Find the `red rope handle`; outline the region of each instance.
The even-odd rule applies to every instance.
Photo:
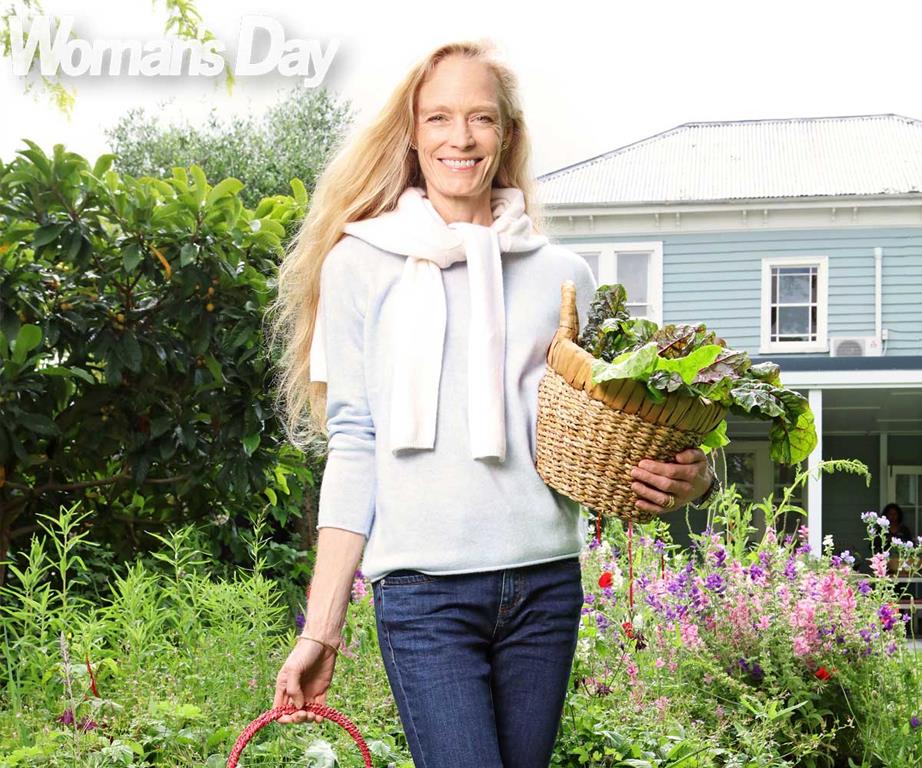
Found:
[[[355,725],[347,717],[328,705],[316,703],[309,703],[300,708],[292,706],[285,706],[277,707],[265,712],[250,723],[241,733],[232,749],[225,768],[237,768],[240,755],[247,744],[254,735],[265,726],[281,717],[301,710],[314,712],[344,728],[353,738],[361,751],[366,768],[372,768],[372,761],[370,752],[364,739]]]
[[[631,612],[630,620],[633,620],[634,601],[634,595],[633,588],[634,584],[633,573],[632,535],[633,519],[628,519],[628,550],[629,572],[629,604]]]

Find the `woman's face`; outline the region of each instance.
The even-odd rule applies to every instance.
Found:
[[[438,63],[429,78],[420,88],[417,96],[415,138],[420,165],[426,184],[427,195],[451,198],[477,198],[483,195],[487,197],[499,165],[501,146],[501,117],[496,94],[496,82],[491,70],[483,63],[458,56],[451,56]]]

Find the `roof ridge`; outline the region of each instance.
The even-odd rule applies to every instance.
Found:
[[[585,167],[612,156],[664,138],[672,134],[695,127],[735,126],[749,124],[793,123],[800,122],[818,122],[838,120],[849,120],[853,121],[882,118],[895,118],[922,127],[922,120],[894,113],[875,113],[860,115],[799,117],[783,118],[761,118],[740,120],[687,122],[636,141],[562,167],[537,176],[538,182],[550,179],[581,167]]]

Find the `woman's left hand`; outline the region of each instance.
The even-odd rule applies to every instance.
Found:
[[[710,485],[711,474],[707,464],[705,454],[699,448],[689,448],[677,454],[674,462],[661,462],[643,459],[630,471],[633,478],[632,487],[638,498],[634,505],[641,510],[658,514],[668,510],[674,510],[703,495]],[[674,503],[670,505],[669,493],[674,497]]]

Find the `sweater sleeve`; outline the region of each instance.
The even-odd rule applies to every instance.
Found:
[[[365,302],[362,287],[365,283],[348,258],[344,241],[340,241],[325,258],[321,271],[320,306],[323,327],[318,343],[324,343],[327,408],[328,454],[321,484],[317,528],[335,527],[363,534],[367,540],[373,524],[376,486],[375,457],[375,429],[366,393],[364,369],[364,328]]]

